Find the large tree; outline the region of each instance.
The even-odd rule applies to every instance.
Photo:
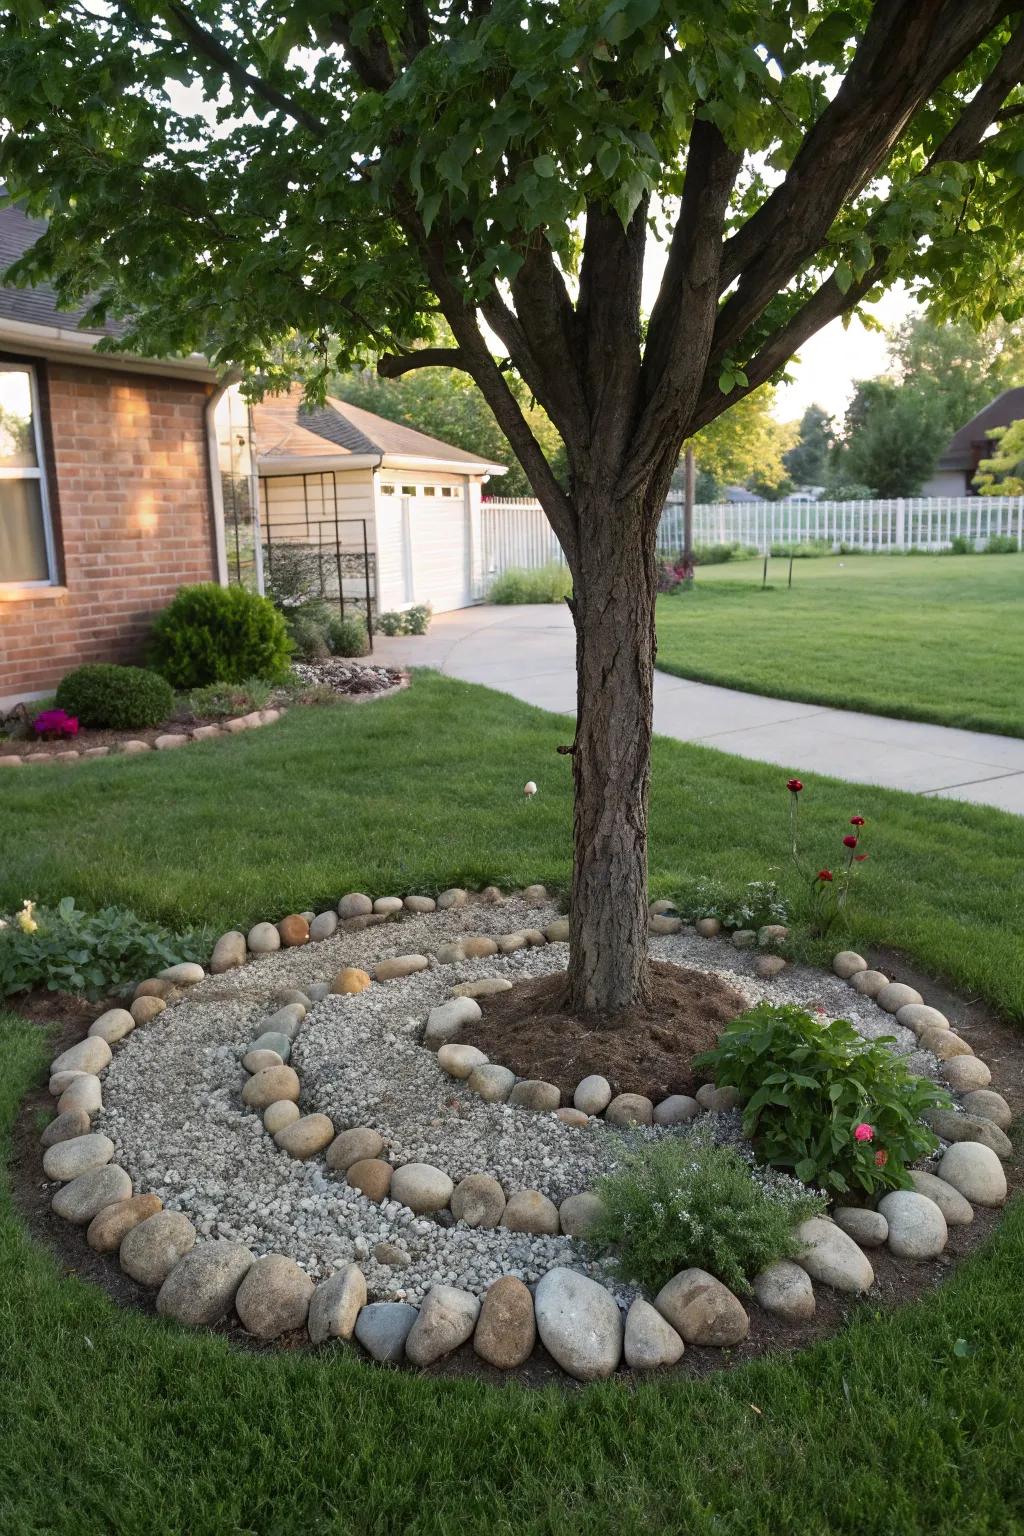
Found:
[[[392,0],[176,0],[48,6],[24,0],[2,11],[3,172],[13,193],[50,217],[50,232],[19,268],[24,279],[49,276],[70,301],[89,291],[131,318],[123,345],[152,353],[193,347],[277,381],[299,367],[316,390],[330,372],[375,351],[387,376],[430,365],[461,369],[475,379],[543,505],[573,571],[578,677],[569,1001],[576,1009],[615,1011],[648,999],[646,852],[654,648],[655,528],[683,442],[779,371],[805,340],[900,275],[949,311],[1020,313],[1023,18],[1017,0]],[[505,376],[511,367],[548,414],[566,447],[567,482],[553,472]],[[643,325],[640,288],[646,253],[663,241],[661,289]],[[440,310],[456,338],[452,347],[420,346]]]

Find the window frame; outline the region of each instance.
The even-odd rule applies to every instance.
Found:
[[[8,467],[0,466],[0,480],[34,479],[38,481],[48,573],[45,578],[5,580],[0,574],[0,591],[39,590],[52,587],[58,584],[56,548],[47,474],[46,447],[43,433],[42,410],[37,369],[34,363],[0,358],[0,373],[25,372],[29,378],[33,436],[37,462],[34,468],[27,466]]]

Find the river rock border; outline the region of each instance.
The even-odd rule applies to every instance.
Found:
[[[194,742],[254,729],[277,722],[286,711],[285,705],[251,712],[245,715],[180,731],[166,732],[156,737],[152,744],[142,739],[126,739],[113,746],[98,746],[82,750],[68,749],[49,753],[43,752],[0,756],[0,767],[90,760],[113,756],[134,755],[152,750],[165,751],[186,746]]]
[[[694,1268],[674,1275],[650,1302],[638,1295],[624,1316],[614,1295],[596,1280],[567,1266],[548,1270],[532,1288],[514,1275],[501,1276],[480,1296],[451,1285],[433,1285],[418,1308],[404,1301],[371,1301],[360,1265],[348,1262],[317,1286],[293,1259],[277,1252],[257,1257],[245,1245],[219,1238],[202,1242],[187,1215],[164,1207],[155,1193],[135,1193],[130,1175],[113,1161],[114,1143],[90,1127],[103,1102],[103,1075],[119,1043],[154,1020],[208,973],[198,964],[183,962],[137,984],[131,1006],[101,1013],[82,1040],[54,1058],[49,1085],[58,1113],[41,1135],[44,1175],[60,1186],[51,1200],[54,1213],[86,1230],[88,1244],[156,1293],[157,1312],[189,1326],[214,1326],[234,1313],[248,1334],[269,1341],[303,1328],[313,1344],[355,1338],[375,1361],[428,1366],[470,1340],[479,1358],[504,1371],[526,1364],[538,1336],[559,1367],[581,1382],[604,1379],[621,1366],[643,1371],[676,1363],[688,1344],[727,1350],[747,1338],[751,1318],[740,1299],[712,1275]],[[1001,1207],[1008,1192],[1001,1160],[1011,1153],[1009,1105],[991,1086],[991,1070],[916,989],[892,981],[851,950],[834,956],[834,974],[889,1013],[935,1055],[947,1087],[962,1098],[963,1111],[933,1110],[928,1121],[945,1146],[936,1173],[912,1171],[913,1189],[890,1191],[872,1208],[841,1206],[798,1227],[799,1256],[769,1265],[753,1282],[754,1297],[765,1311],[788,1321],[806,1321],[815,1311],[814,1283],[851,1295],[869,1292],[875,1279],[868,1253],[884,1245],[900,1259],[934,1260],[946,1246],[949,1226],[973,1221],[973,1206]],[[248,1075],[242,1094],[283,1153],[302,1160],[325,1154],[327,1166],[369,1199],[397,1201],[417,1215],[445,1211],[472,1226],[583,1237],[595,1212],[597,1196],[584,1190],[555,1204],[536,1189],[507,1192],[488,1174],[470,1174],[458,1182],[430,1163],[388,1163],[384,1136],[369,1126],[336,1127],[327,1115],[300,1113],[300,1079],[288,1059],[309,1007],[328,993],[354,993],[428,968],[427,956],[412,953],[379,961],[370,972],[347,965],[328,983],[280,989],[242,1061]],[[435,1051],[441,1068],[485,1097],[584,1127],[599,1115],[616,1126],[682,1124],[701,1111],[736,1108],[735,1093],[707,1083],[692,1098],[676,1094],[656,1105],[640,1094],[613,1094],[608,1080],[591,1074],[580,1081],[568,1107],[553,1084],[523,1079],[457,1039],[463,1025],[480,1015],[476,997],[509,987],[508,978],[490,977],[458,985],[423,1021],[422,1046]],[[437,897],[345,895],[330,912],[294,914],[220,936],[208,969],[219,975],[263,954],[416,914],[505,898],[496,886],[474,895],[455,887]],[[544,928],[465,937],[433,952],[438,965],[569,940],[567,917]],[[787,935],[778,927],[732,939],[735,947],[776,947]],[[649,919],[652,933],[679,932],[683,923],[655,902]],[[519,893],[529,907],[550,900],[542,884]],[[712,938],[716,919],[702,919],[696,930]],[[757,974],[776,976],[786,962],[769,954],[778,964]]]

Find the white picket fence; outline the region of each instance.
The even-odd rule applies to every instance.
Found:
[[[1011,536],[1024,549],[1024,497],[935,497],[843,502],[799,502],[795,501],[699,504],[694,507],[693,543],[717,545],[738,543],[766,551],[773,546],[820,543],[875,552],[911,548],[930,550],[948,548],[956,538],[966,538],[980,548],[993,535]],[[481,502],[484,585],[509,568],[535,569],[553,562],[565,563],[561,548],[537,501],[496,498]],[[658,552],[672,556],[683,547],[683,497],[672,494],[666,503],[658,533]]]

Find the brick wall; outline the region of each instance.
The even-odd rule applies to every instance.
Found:
[[[49,484],[61,586],[11,598],[0,588],[0,700],[53,688],[67,670],[86,661],[140,662],[149,622],[183,584],[216,579],[204,411],[208,390],[199,383],[58,363],[38,364],[42,408],[48,430]]]

